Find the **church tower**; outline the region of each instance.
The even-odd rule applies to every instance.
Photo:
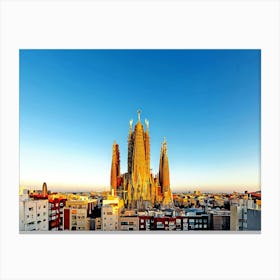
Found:
[[[133,150],[134,140],[132,128],[133,120],[130,120],[129,124],[129,128],[128,143],[128,174],[131,174],[132,172],[132,164]]]
[[[147,200],[146,193],[147,182],[146,169],[147,171],[146,162],[146,155],[144,129],[140,119],[140,109],[138,112],[138,121],[134,129],[134,143],[133,148],[132,171],[132,176],[133,196],[133,200],[140,204],[136,207],[141,209],[143,200]]]
[[[145,151],[146,167],[146,175],[148,179],[150,176],[150,144],[149,127],[149,121],[146,119],[145,118],[146,130],[144,136],[145,134],[144,140],[145,138]]]
[[[168,156],[167,151],[167,143],[165,138],[164,137],[164,141],[162,144],[160,155],[159,175],[159,184],[161,187],[161,191],[163,195],[163,199],[162,204],[165,206],[171,205],[173,200],[172,197],[172,195],[170,187],[169,168]]]
[[[114,191],[114,195],[118,194],[117,193],[117,188],[119,187],[120,175],[120,160],[119,147],[115,140],[112,149],[112,154],[111,173],[111,179],[110,183],[111,187],[111,192]]]

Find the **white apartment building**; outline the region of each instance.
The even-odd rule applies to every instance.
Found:
[[[22,231],[31,231],[35,230],[40,231],[48,231],[48,200],[46,199],[40,199],[36,200],[29,198],[28,194],[28,190],[23,190],[21,196],[20,194],[19,209],[19,230]]]

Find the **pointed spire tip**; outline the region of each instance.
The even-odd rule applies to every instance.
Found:
[[[138,114],[138,120],[140,123],[140,118],[141,110],[139,108],[137,112]]]

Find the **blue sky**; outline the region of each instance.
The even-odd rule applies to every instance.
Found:
[[[151,150],[151,164],[154,174],[158,172],[160,146],[164,136],[167,140],[170,169],[171,189],[176,190],[213,190],[224,191],[260,189],[260,65],[261,54],[259,50],[20,50],[20,184],[29,187],[40,187],[46,181],[50,190],[78,190],[109,189],[112,144],[115,139],[120,146],[122,174],[127,171],[127,138],[130,119],[138,120],[136,110],[141,109],[142,123],[146,117],[150,122]]]

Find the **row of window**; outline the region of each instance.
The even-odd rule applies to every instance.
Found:
[[[30,211],[34,211],[34,207],[29,207],[28,210]],[[39,205],[38,208],[39,211],[41,209],[41,205]],[[43,206],[44,210],[46,207],[45,203]]]
[[[122,220],[121,225],[134,225],[134,222],[133,221],[127,222],[128,221],[123,221]]]
[[[74,220],[79,219],[77,220],[85,219],[85,216],[83,215],[79,216],[81,215],[72,215],[72,219]]]
[[[189,219],[189,223],[196,223],[194,222],[199,223],[206,223],[209,221],[206,219]]]

